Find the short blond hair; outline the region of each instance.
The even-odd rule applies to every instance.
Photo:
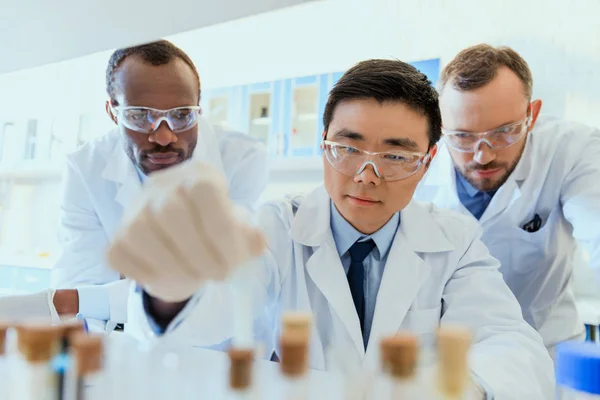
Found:
[[[496,47],[486,44],[479,44],[463,50],[449,63],[445,67],[442,72],[438,84],[438,90],[441,94],[449,81],[454,89],[462,91],[470,91],[484,86],[494,79],[499,68],[506,67],[516,74],[523,84],[525,93],[529,100],[532,96],[533,80],[531,72],[527,63],[517,52],[508,47]]]

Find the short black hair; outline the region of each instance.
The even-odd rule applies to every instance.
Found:
[[[380,103],[389,102],[397,102],[405,104],[411,108],[427,117],[429,126],[429,148],[438,142],[441,136],[441,116],[437,92],[425,74],[418,71],[414,66],[398,60],[372,59],[358,63],[346,72],[334,86],[329,94],[323,117],[324,130],[327,132],[337,106],[342,102],[361,99],[373,99]]]
[[[106,90],[110,99],[115,102],[114,76],[117,69],[126,58],[130,56],[139,56],[143,62],[156,66],[167,64],[176,58],[182,59],[192,70],[198,80],[198,86],[200,89],[200,81],[198,72],[193,62],[185,52],[167,40],[160,40],[154,42],[126,48],[118,49],[114,51],[109,60],[106,72]]]

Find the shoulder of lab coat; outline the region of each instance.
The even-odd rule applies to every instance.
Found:
[[[576,123],[556,121],[550,133],[560,137],[560,141],[556,145],[558,153],[564,157],[564,175],[561,183],[560,200],[564,216],[573,225],[573,235],[587,251],[590,256],[590,265],[596,274],[598,283],[600,286],[600,231],[598,227],[600,223],[600,175],[600,130]]]
[[[59,234],[64,251],[52,271],[52,286],[56,288],[77,288],[80,295],[80,311],[85,317],[123,322],[127,320],[126,308],[129,282],[119,282],[119,275],[107,267],[104,258],[104,252],[114,229],[121,219],[123,207],[135,196],[135,190],[125,190],[126,197],[118,187],[125,185],[140,185],[132,164],[129,171],[113,171],[118,182],[106,180],[106,168],[118,156],[120,165],[129,166],[130,162],[123,149],[119,132],[115,130],[88,143],[67,157],[67,167],[64,178]],[[266,150],[262,144],[246,135],[236,132],[216,130],[201,120],[198,143],[193,156],[212,165],[224,174],[228,181],[232,200],[246,208],[252,210],[267,182],[268,171]],[[112,229],[103,225],[98,215],[99,211],[114,221]]]
[[[263,143],[243,133],[212,126],[202,119],[199,128],[199,143],[194,154],[194,158],[206,160],[221,167],[228,181],[230,197],[236,204],[254,212],[260,196],[266,187],[268,180],[268,153]],[[205,149],[218,148],[219,151],[206,152]],[[213,160],[213,153],[218,153],[218,162]]]
[[[116,131],[93,141],[89,142],[73,153],[67,156],[66,167],[63,178],[60,220],[59,225],[59,238],[63,247],[62,256],[52,270],[52,286],[58,288],[70,288],[80,284],[98,284],[113,280],[118,278],[118,274],[105,268],[103,264],[103,252],[108,242],[107,232],[100,221],[97,211],[97,203],[103,199],[96,199],[90,191],[90,186],[99,181],[101,173],[115,147],[118,143],[118,137],[115,137]]]

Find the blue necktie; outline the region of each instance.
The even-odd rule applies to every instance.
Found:
[[[374,241],[370,239],[370,240],[362,242],[355,242],[349,250],[351,262],[347,277],[350,289],[359,319],[361,328],[361,332],[364,332],[365,306],[364,285],[364,267],[363,262],[375,247]]]

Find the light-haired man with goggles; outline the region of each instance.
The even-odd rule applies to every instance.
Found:
[[[116,125],[117,129],[96,140],[90,142],[68,157],[63,200],[60,231],[63,253],[52,272],[52,284],[57,290],[49,307],[60,315],[78,313],[91,320],[108,321],[107,330],[118,323],[125,323],[127,314],[128,280],[121,280],[118,273],[108,268],[104,260],[104,252],[127,207],[131,204],[149,174],[180,164],[193,157],[213,166],[227,180],[229,197],[237,204],[248,209],[253,209],[267,182],[267,152],[261,143],[244,134],[214,128],[201,119],[200,94],[200,80],[193,62],[183,51],[165,40],[115,51],[109,61],[106,73],[106,85],[109,98],[105,110]]]
[[[439,85],[443,138],[438,155],[416,192],[416,199],[433,202],[440,207],[455,209],[478,220],[484,231],[483,239],[493,255],[501,261],[503,277],[519,301],[526,321],[539,331],[552,356],[555,344],[570,339],[583,339],[585,335],[584,325],[578,316],[572,285],[573,259],[578,240],[590,254],[590,263],[597,274],[600,268],[600,131],[583,125],[539,116],[543,101],[532,99],[533,79],[526,61],[512,49],[482,44],[463,50],[443,70]]]

